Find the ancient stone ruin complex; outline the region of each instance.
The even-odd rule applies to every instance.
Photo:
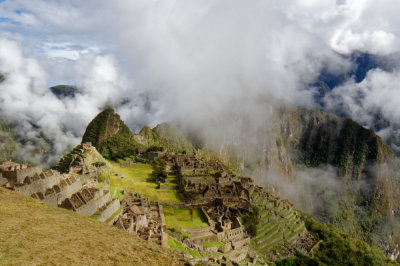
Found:
[[[253,180],[248,177],[241,177],[237,176],[230,170],[222,164],[216,161],[212,161],[207,163],[203,162],[196,156],[190,156],[178,154],[174,156],[170,155],[165,157],[167,164],[167,170],[172,173],[176,174],[181,191],[185,197],[186,203],[192,206],[198,205],[199,206],[213,202],[216,198],[222,200],[224,204],[231,205],[241,204],[245,202],[250,202],[250,196],[255,187]]]
[[[97,186],[97,182],[89,178],[85,173],[80,175],[75,173],[62,174],[55,170],[43,170],[41,166],[36,166],[24,164],[18,164],[6,161],[0,163],[0,185],[7,188],[31,197],[45,202],[51,205],[61,207],[75,211],[85,216],[98,215],[98,221],[105,221],[111,217],[120,209],[120,203],[118,199],[113,199],[110,193],[106,190]]]
[[[120,167],[131,167],[137,162],[145,162],[165,166],[166,174],[174,176],[165,179],[165,183],[159,183],[159,189],[177,191],[183,198],[185,203],[169,204],[175,208],[181,208],[193,211],[197,208],[207,221],[208,226],[182,229],[181,234],[186,233],[185,238],[180,240],[183,247],[207,254],[220,254],[212,258],[218,260],[218,256],[223,255],[228,260],[238,263],[246,258],[253,262],[257,261],[257,255],[253,255],[255,250],[269,259],[274,260],[274,255],[270,252],[278,248],[287,254],[296,249],[306,254],[314,244],[313,239],[308,233],[300,217],[289,202],[276,197],[255,184],[251,178],[237,175],[219,161],[206,161],[194,155],[179,154],[166,152],[152,152],[151,154],[143,153],[133,160],[120,163]],[[124,197],[122,204],[110,194],[107,183],[103,188],[98,188],[96,167],[92,167],[93,163],[85,164],[85,157],[81,155],[95,152],[91,144],[80,144],[57,165],[57,169],[68,171],[64,174],[56,170],[45,170],[38,166],[8,162],[0,162],[0,185],[55,206],[59,206],[113,225],[130,233],[134,233],[143,239],[154,242],[163,246],[168,246],[168,233],[162,205],[158,202],[154,202],[132,191],[123,191]],[[242,217],[256,209],[258,214],[255,231],[251,236],[246,231]],[[217,246],[207,246],[206,243],[217,243]]]
[[[258,186],[256,186],[251,178],[236,175],[228,168],[217,161],[205,162],[196,156],[190,156],[182,154],[166,154],[163,158],[166,162],[166,170],[177,177],[180,190],[185,199],[186,208],[200,208],[207,218],[210,227],[186,230],[190,237],[190,241],[186,241],[187,246],[202,251],[203,249],[200,243],[204,242],[221,241],[224,245],[207,249],[207,252],[216,251],[228,254],[231,261],[238,262],[249,256],[250,244],[250,237],[247,233],[242,223],[241,216],[256,208],[260,210],[253,247],[261,253],[270,254],[272,249],[278,246],[291,246],[293,250],[287,251],[287,255],[295,249],[300,250],[305,254],[310,250],[314,243],[311,236],[307,232],[299,214],[295,211],[287,200],[282,200]],[[265,255],[270,259],[275,259],[270,255]]]

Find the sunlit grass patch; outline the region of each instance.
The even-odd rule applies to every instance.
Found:
[[[172,229],[172,228],[176,231],[182,231],[182,229],[189,229],[205,227],[209,226],[201,210],[199,209],[193,209],[193,220],[189,209],[180,209],[167,206],[164,209],[164,214],[167,224],[167,228]]]

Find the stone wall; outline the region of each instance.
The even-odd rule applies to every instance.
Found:
[[[109,201],[111,200],[111,196],[109,192],[105,193],[104,195],[102,190],[98,190],[95,194],[94,198],[90,200],[85,204],[77,209],[76,208],[76,212],[86,216],[90,216],[96,213],[98,209],[102,207],[104,205]]]
[[[80,180],[79,179],[69,185],[62,187],[58,185],[53,186],[54,192],[54,193],[49,195],[45,195],[43,201],[50,205],[57,206],[64,200],[67,198],[69,198],[75,193],[79,192],[82,188],[82,184]],[[58,193],[57,190],[57,186],[60,190]]]
[[[107,208],[103,211],[98,219],[99,221],[103,222],[114,214],[120,207],[120,203],[118,199],[114,199],[110,204],[108,204]]]
[[[42,167],[39,165],[35,166],[28,166],[27,168],[23,169],[7,171],[2,171],[4,177],[8,179],[8,181],[14,183],[23,184],[26,177],[32,177],[36,174],[39,175],[42,171]]]
[[[16,191],[25,195],[29,196],[35,193],[39,192],[43,192],[47,189],[59,184],[61,177],[61,175],[57,172],[51,172],[51,174],[45,175],[46,174],[42,174],[40,175],[35,173],[34,175],[27,177],[31,180],[30,182],[32,183],[19,187],[15,187],[15,191]],[[36,175],[36,179],[32,178]]]

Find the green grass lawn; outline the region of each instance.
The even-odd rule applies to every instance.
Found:
[[[179,193],[175,190],[171,190],[171,193],[159,193],[160,190],[157,189],[157,184],[154,180],[152,174],[153,170],[154,170],[152,166],[148,164],[141,164],[143,163],[134,164],[129,167],[120,167],[118,163],[112,162],[112,171],[116,173],[120,174],[124,176],[124,178],[120,178],[119,176],[115,175],[111,175],[110,178],[111,183],[110,186],[110,192],[113,193],[115,189],[121,189],[119,190],[127,189],[128,191],[132,191],[150,199],[150,200],[154,202],[169,203],[183,203],[183,201],[180,197]],[[121,192],[117,192],[117,196],[121,195],[122,198]],[[145,181],[134,181],[136,180],[147,180]]]
[[[136,163],[129,167],[120,167],[119,163],[112,163],[112,170],[123,175],[125,177],[123,178],[142,180],[153,180],[153,178],[152,173],[154,169],[153,168],[150,164]]]
[[[193,209],[193,220],[191,219],[190,210],[174,208],[169,206],[164,206],[164,214],[167,226],[168,229],[172,229],[180,232],[184,229],[189,229],[205,227],[209,226],[201,210],[199,209]]]

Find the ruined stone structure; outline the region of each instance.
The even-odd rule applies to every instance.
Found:
[[[222,204],[222,202],[215,202],[214,204],[210,204],[202,207],[203,212],[207,218],[211,231],[215,233],[218,241],[226,243],[218,249],[222,252],[225,253],[229,252],[229,257],[232,261],[237,262],[242,260],[247,257],[250,247],[250,238],[245,231],[241,221],[240,214],[237,209],[232,209]]]
[[[120,207],[120,203],[118,199],[112,199],[110,193],[102,188],[97,188],[97,183],[84,185],[82,182],[82,176],[74,173],[65,174],[61,174],[57,171],[53,170],[43,170],[41,166],[20,165],[12,162],[0,162],[0,185],[36,199],[46,202],[48,204],[61,207],[75,211],[83,215],[90,216],[96,214],[100,215],[97,220],[104,221],[111,217]]]
[[[122,204],[123,206],[123,215],[115,222],[115,226],[124,230],[130,233],[135,232],[140,237],[145,240],[151,241],[163,246],[168,246],[166,228],[166,224],[163,212],[163,208],[161,204],[157,203],[151,203],[148,199],[136,194],[128,192],[124,192],[125,196]]]
[[[248,177],[239,177],[222,164],[216,161],[212,161],[207,163],[203,162],[196,156],[190,156],[183,154],[166,154],[163,158],[166,162],[166,169],[168,173],[176,175],[178,182],[178,186],[185,198],[186,203],[192,206],[199,206],[207,204],[217,199],[223,200],[225,204],[233,205],[242,203],[243,201],[250,202],[250,195],[253,191],[255,186],[253,180]]]
[[[120,203],[118,199],[113,199],[109,191],[102,188],[88,188],[84,187],[79,191],[75,193],[70,197],[65,199],[59,206],[71,210],[86,216],[91,216],[95,214],[99,214],[101,216],[97,219],[100,221],[104,221],[110,217],[120,208]]]

